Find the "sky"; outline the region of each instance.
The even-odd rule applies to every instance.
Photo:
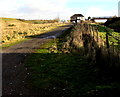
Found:
[[[61,19],[69,20],[70,18],[73,14],[82,14],[87,18],[89,16],[93,17],[98,16],[118,16],[118,3],[120,0],[86,0],[0,0],[0,17],[18,18],[21,19],[54,19],[58,17]]]

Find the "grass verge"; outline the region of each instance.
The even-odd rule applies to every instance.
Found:
[[[4,49],[14,45],[24,41],[29,40],[29,38],[24,38],[26,39],[22,39],[10,42],[6,43],[1,45],[0,48]]]
[[[98,75],[98,69],[96,69],[94,64],[91,63],[91,58],[84,56],[83,56],[79,53],[67,53],[69,54],[62,53],[61,48],[62,45],[61,45],[65,40],[63,36],[61,38],[53,40],[50,40],[49,43],[47,43],[41,46],[40,49],[37,50],[36,53],[31,54],[26,60],[26,65],[24,66],[28,68],[29,75],[27,79],[28,85],[29,89],[30,88],[34,95],[38,95],[44,97],[95,97],[114,97],[114,95],[119,95],[120,87],[119,82],[113,81],[112,82],[109,76],[103,75],[102,76]],[[115,96],[118,97],[120,96]]]
[[[87,66],[88,63],[86,57],[83,57],[75,54],[69,53],[71,54],[64,54],[59,51],[55,50],[53,51],[55,52],[50,51],[51,46],[55,47],[55,44],[53,40],[48,43],[42,46],[42,49],[38,49],[35,53],[29,56],[27,60],[26,67],[31,71],[28,80],[28,82],[32,90],[39,95],[49,96],[56,97],[56,96],[63,97],[61,96],[80,95],[76,93],[80,92],[79,91],[79,88],[83,86],[83,84],[87,83],[87,79],[92,80],[89,76],[92,72],[90,70],[90,72],[87,70],[91,68]]]

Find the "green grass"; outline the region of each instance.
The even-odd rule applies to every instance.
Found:
[[[99,32],[99,35],[102,40],[106,41],[106,33],[108,33],[108,37],[109,37],[109,44],[110,44],[110,46],[114,46],[116,48],[120,50],[120,44],[117,43],[120,41],[120,33],[119,32],[114,32],[114,30],[104,26],[101,26],[101,25],[92,25],[98,28],[97,28]],[[119,40],[116,40],[114,37],[116,37],[117,39],[119,39]],[[113,35],[111,36],[111,35]],[[113,37],[112,37],[113,36]]]
[[[45,44],[40,47],[41,48],[37,50],[36,53],[31,54],[26,60],[26,64],[25,67],[27,67],[30,74],[27,79],[28,86],[34,94],[43,96],[44,97],[48,96],[53,97],[95,97],[105,97],[103,96],[110,97],[114,97],[115,93],[119,91],[115,90],[117,91],[113,90],[119,87],[119,83],[108,81],[106,81],[110,79],[105,74],[103,78],[102,78],[97,75],[98,74],[94,64],[91,63],[91,58],[84,56],[83,56],[79,53],[70,53],[66,54],[61,52],[60,47],[64,39],[63,40],[63,35],[61,40],[61,37],[60,39],[52,40]],[[56,43],[57,45],[57,51],[55,48],[54,52],[51,52],[50,48],[56,47]]]
[[[14,45],[24,41],[29,40],[28,38],[24,38],[26,39],[22,39],[10,42],[3,44],[2,43],[2,47],[1,45],[0,48],[4,49]]]
[[[93,81],[92,77],[89,77],[90,73],[91,74],[95,75],[94,74],[93,72],[89,71],[90,67],[86,65],[88,64],[86,57],[83,57],[79,55],[58,53],[50,53],[49,49],[54,43],[51,46],[51,43],[47,43],[49,44],[44,45],[45,48],[40,49],[35,53],[30,56],[29,57],[27,60],[26,67],[28,67],[29,68],[31,72],[29,73],[31,74],[29,78],[29,83],[33,89],[33,90],[38,91],[43,91],[43,94],[41,95],[45,95],[45,93],[52,95],[60,96],[68,94],[66,95],[68,96],[73,95],[79,95],[76,93],[80,92],[81,94],[82,90],[79,90],[80,87],[84,87],[83,84],[88,84],[87,80],[91,81],[92,79]],[[86,91],[85,89],[84,93]],[[54,97],[56,96],[52,96]]]
[[[0,20],[6,21],[15,20],[17,19],[13,18],[0,18]]]
[[[114,30],[105,26],[98,24],[90,24],[93,26],[98,29],[99,32],[110,32],[108,33],[114,32]]]
[[[25,67],[28,68],[29,76],[28,75],[27,80],[28,88],[34,93],[32,94],[38,95],[44,97],[93,97],[119,97],[120,95],[119,93],[120,89],[120,83],[118,79],[119,73],[120,72],[115,72],[120,69],[119,68],[114,72],[114,68],[110,69],[102,64],[103,63],[106,65],[104,62],[99,63],[101,64],[96,64],[96,62],[92,62],[93,58],[82,54],[82,51],[77,52],[63,53],[61,49],[64,42],[66,42],[67,38],[65,38],[69,35],[69,31],[64,34],[58,39],[52,40],[52,39],[47,43],[41,46],[40,45],[40,49],[36,50],[36,52],[27,57],[26,61],[25,62]],[[104,33],[100,32],[105,38]],[[119,34],[115,34],[113,35],[117,35]]]
[[[120,39],[120,33],[117,32],[113,32],[111,33],[112,34],[112,36],[108,35],[109,36],[109,43],[111,46],[114,46],[116,48],[120,50],[120,44],[117,43],[120,41],[120,40],[117,40],[114,37],[117,37],[117,39]],[[103,39],[104,41],[106,41],[106,32],[99,32],[99,35],[101,37],[101,39]],[[114,36],[112,37],[112,36]]]

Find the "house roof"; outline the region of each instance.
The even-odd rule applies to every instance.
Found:
[[[75,15],[71,16],[72,17],[85,17],[81,14],[73,14]]]

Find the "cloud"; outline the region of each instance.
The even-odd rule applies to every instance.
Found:
[[[80,6],[72,8],[67,6],[68,3],[71,2],[78,2],[78,4],[82,4],[79,2],[87,2],[84,4],[88,4],[90,2],[99,2],[95,0],[11,0],[13,1],[9,0],[0,0],[0,17],[8,17],[15,18],[32,19],[53,19],[57,17],[58,16],[60,16],[61,19],[69,19],[70,16],[76,13],[80,13],[86,16],[94,16],[99,15],[97,16],[104,15],[116,15],[117,11],[113,10],[106,10],[106,11],[100,7],[90,7],[85,9]],[[102,1],[98,1],[101,2],[112,2],[113,0],[100,0]],[[118,0],[114,0],[115,3],[115,1],[118,2]],[[87,5],[83,5],[81,6],[85,6]]]
[[[12,0],[12,2],[9,0],[0,0],[0,16],[3,17],[8,17],[14,14],[12,13],[22,5],[23,4],[18,3],[17,0]]]
[[[101,16],[113,16],[117,15],[116,12],[117,14],[117,10],[105,10],[101,8],[97,7],[91,7],[87,10],[86,15],[87,16],[92,16],[90,17]]]
[[[9,0],[5,0],[3,1],[4,0],[0,1],[0,14],[1,16],[10,17],[24,18],[29,19],[39,19],[37,18],[46,19],[52,19],[56,17],[57,17],[58,13],[63,11],[65,8],[66,10],[65,5],[67,1],[68,0],[12,0],[12,2]]]

